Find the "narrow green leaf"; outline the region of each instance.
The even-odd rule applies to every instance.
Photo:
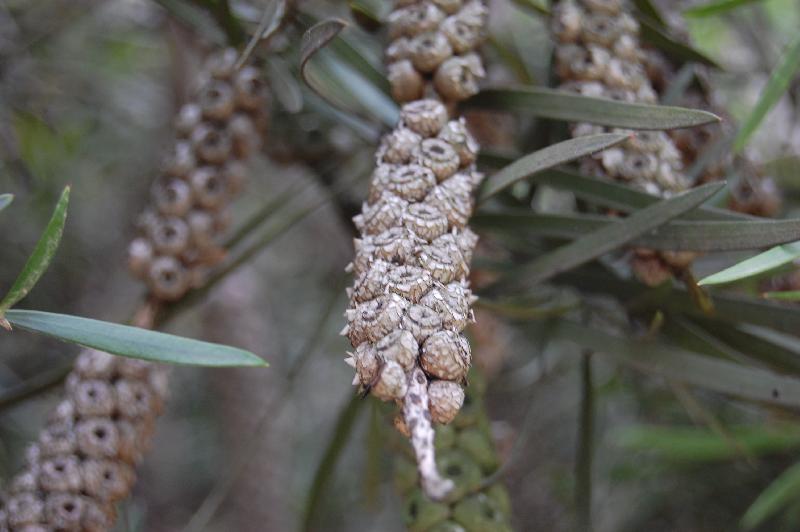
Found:
[[[747,259],[721,271],[706,277],[699,282],[700,285],[708,285],[723,284],[746,279],[769,272],[800,258],[800,241],[789,244],[781,245]]]
[[[778,66],[774,69],[755,106],[749,116],[743,123],[734,141],[733,149],[736,154],[744,148],[767,114],[777,103],[786,91],[800,67],[800,33],[798,33],[778,62]]]
[[[680,63],[689,62],[697,62],[721,70],[721,66],[703,53],[682,42],[676,40],[655,24],[649,20],[645,19],[640,19],[640,34],[643,41],[651,44],[668,56]]]
[[[788,301],[796,301],[800,300],[800,291],[796,290],[792,290],[790,291],[785,291],[767,292],[761,295],[767,299],[779,300]]]
[[[630,103],[601,98],[595,98],[559,90],[536,87],[515,87],[488,89],[467,100],[466,106],[523,113],[545,118],[575,122],[586,122],[614,127],[649,130],[662,130],[691,127],[719,121],[719,117],[706,111],[677,107]]]
[[[761,369],[700,355],[671,346],[649,341],[641,341],[606,333],[596,329],[562,319],[554,328],[553,335],[597,351],[613,358],[639,371],[664,377],[668,379],[751,401],[760,402],[795,408],[800,407],[800,380]]]
[[[23,299],[38,281],[49,265],[59,245],[67,215],[67,208],[69,200],[70,186],[66,186],[59,199],[49,222],[22,270],[10,289],[0,303],[0,317],[7,310]]]
[[[717,221],[678,221],[669,223],[632,241],[634,246],[660,250],[713,251],[726,251],[754,249],[796,241],[800,233],[800,220]],[[581,237],[594,230],[623,222],[622,218],[597,215],[577,214],[558,215],[537,213],[529,210],[515,209],[478,213],[472,220],[477,226],[492,229],[500,229],[526,235],[533,234],[572,240]]]
[[[531,262],[523,267],[519,275],[529,283],[539,282],[587,262],[630,242],[690,210],[698,206],[724,187],[724,183],[710,183],[683,193],[636,212],[619,223],[603,227]]]
[[[551,12],[547,6],[540,2],[536,0],[512,0],[512,2],[523,9],[529,10],[538,15],[549,16]]]
[[[707,3],[691,7],[683,11],[683,14],[687,17],[704,17],[722,14],[732,9],[761,0],[716,0]]]
[[[658,7],[654,5],[651,0],[634,0],[634,4],[639,11],[645,16],[648,17],[654,21],[661,27],[667,27],[667,24],[662,15]]]
[[[17,327],[51,336],[64,341],[81,345],[117,355],[155,362],[216,367],[243,366],[267,366],[265,362],[253,353],[242,349],[185,338],[145,329],[74,316],[37,311],[12,309],[6,313],[6,317],[11,324]]]
[[[265,7],[258,25],[238,59],[236,64],[236,68],[241,68],[247,61],[259,43],[272,37],[282,25],[287,11],[287,0],[276,0],[268,3]],[[227,4],[227,0],[223,0],[221,5],[225,6],[226,15],[232,17]]]
[[[302,37],[300,52],[300,71],[301,77],[308,87],[324,100],[341,109],[349,110],[348,104],[344,102],[319,80],[318,76],[312,75],[307,68],[310,60],[315,54],[325,47],[347,26],[346,22],[339,19],[329,19],[318,23],[307,30]]]
[[[14,198],[13,194],[7,193],[3,193],[5,194],[0,194],[0,211],[1,211],[6,208],[9,204],[11,204]]]
[[[786,470],[767,487],[748,508],[741,520],[742,527],[747,530],[755,529],[781,509],[796,501],[800,493],[800,463],[796,463]]]
[[[630,137],[625,134],[607,133],[597,135],[585,136],[567,140],[547,147],[532,153],[519,159],[495,173],[486,180],[478,195],[478,202],[483,201],[521,180],[541,171],[618,144]]]

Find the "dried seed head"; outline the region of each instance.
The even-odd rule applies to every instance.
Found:
[[[415,101],[404,105],[401,109],[401,119],[406,126],[424,137],[429,137],[437,135],[448,121],[448,114],[444,105],[436,100],[426,99]]]
[[[413,150],[422,140],[421,136],[407,128],[400,127],[383,137],[377,156],[379,163],[385,163],[404,164],[410,161]]]
[[[436,177],[432,170],[423,166],[415,164],[399,166],[388,173],[384,181],[376,183],[376,186],[382,186],[386,189],[408,201],[419,201],[423,199],[436,183]]]
[[[119,434],[115,425],[110,419],[104,418],[89,418],[78,422],[75,428],[77,439],[78,449],[86,456],[98,458],[113,458],[117,456],[119,445]]]
[[[422,298],[421,303],[434,310],[439,315],[443,327],[457,332],[463,330],[466,326],[470,317],[469,300],[472,293],[459,282],[447,284],[443,289],[431,290],[426,296]]]
[[[156,179],[153,186],[152,193],[153,201],[158,212],[166,216],[182,216],[188,211],[192,204],[192,193],[191,189],[187,183],[181,179],[175,178]]]
[[[199,126],[192,132],[191,139],[195,152],[200,159],[210,164],[221,164],[228,159],[232,152],[233,142],[230,134],[223,129],[218,128],[210,124],[204,123]]]
[[[227,130],[233,142],[233,152],[236,157],[243,159],[248,157],[260,147],[261,138],[255,122],[249,115],[242,113],[236,113],[228,123]]]
[[[476,54],[467,54],[469,55],[451,57],[441,64],[434,75],[434,83],[437,91],[447,100],[459,101],[464,100],[478,93],[479,89],[478,80],[486,76],[482,63]]]
[[[187,247],[189,242],[189,231],[187,226],[183,219],[176,217],[166,217],[159,220],[158,224],[154,227],[150,237],[155,250],[159,253],[169,255],[177,255],[184,251]]]
[[[143,382],[139,380],[122,378],[114,384],[118,402],[118,412],[123,416],[129,419],[137,419],[151,414],[155,409],[154,399],[148,386]]]
[[[401,297],[394,294],[389,294],[363,303],[350,311],[349,328],[349,337],[352,345],[356,346],[365,341],[375,342],[399,326],[405,311],[410,304]]]
[[[445,13],[431,3],[422,3],[395,10],[388,16],[389,32],[390,38],[393,39],[403,36],[412,37],[421,33],[435,30],[440,24],[445,17]]]
[[[463,3],[462,0],[431,0],[434,4],[447,14],[452,14],[458,12],[461,7]]]
[[[94,380],[85,380],[78,383],[73,393],[73,399],[75,411],[80,417],[103,416],[107,416],[112,414],[116,406],[116,402],[114,393],[110,386],[103,380],[92,379]]]
[[[394,227],[390,229],[372,237],[369,244],[373,247],[372,252],[376,258],[397,263],[406,263],[418,248],[423,241],[414,233],[407,229],[402,227]]]
[[[174,145],[171,152],[166,156],[162,165],[164,172],[171,176],[180,177],[186,176],[197,164],[195,157],[193,148],[191,143],[183,141],[179,141]]]
[[[143,279],[146,275],[153,257],[153,249],[148,239],[139,237],[131,241],[128,248],[128,255],[127,262],[129,270],[136,278]]]
[[[582,23],[585,15],[581,9],[575,4],[571,2],[560,2],[553,8],[552,27],[553,33],[561,43],[572,43],[578,40],[581,33]]]
[[[251,111],[256,111],[262,109],[265,103],[266,94],[263,80],[257,68],[250,66],[245,66],[236,73],[233,83],[234,87],[236,102],[239,107]]]
[[[231,116],[235,108],[236,103],[232,87],[226,82],[214,80],[204,86],[198,97],[198,103],[205,118],[213,120],[226,120]]]
[[[221,171],[221,176],[226,186],[228,194],[231,196],[239,194],[247,182],[248,174],[246,165],[237,160],[229,160],[223,167]]]
[[[467,268],[460,250],[455,245],[439,245],[433,244],[431,245],[423,246],[417,257],[417,261],[419,265],[431,274],[433,278],[445,284],[464,276]]]
[[[402,219],[403,213],[408,203],[403,199],[389,192],[385,192],[373,205],[366,204],[363,210],[363,214],[355,217],[354,220],[358,229],[364,234],[379,234],[398,225]]]
[[[425,202],[436,207],[441,212],[445,214],[451,227],[463,228],[471,215],[473,207],[473,203],[470,191],[470,187],[459,186],[457,182],[459,175],[457,175],[438,186],[433,188],[425,199]]]
[[[414,67],[412,63],[409,59],[400,59],[390,64],[388,68],[387,78],[390,84],[393,99],[398,102],[406,102],[416,100],[422,97],[425,85],[423,77]]]
[[[77,494],[61,493],[50,493],[45,500],[45,515],[48,523],[52,524],[54,530],[80,530],[81,523],[85,505],[84,498]]]
[[[51,423],[39,434],[39,450],[41,457],[64,455],[74,452],[77,447],[77,442],[72,423]]]
[[[354,301],[359,303],[367,301],[386,293],[385,279],[392,267],[390,263],[382,260],[378,260],[371,264],[368,270],[356,280],[352,296]]]
[[[407,378],[403,369],[397,362],[387,360],[381,368],[379,377],[371,389],[371,394],[383,401],[398,400],[402,399],[405,395],[407,390]]]
[[[89,459],[83,461],[80,466],[80,470],[83,480],[84,490],[89,496],[102,501],[115,502],[125,497],[135,481],[134,469],[127,465],[116,461],[99,459]]]
[[[216,209],[222,207],[228,198],[225,182],[220,176],[216,167],[208,166],[204,166],[192,172],[189,178],[192,191],[198,205],[208,209]]]
[[[453,175],[458,169],[460,165],[460,158],[453,147],[447,142],[438,138],[427,138],[415,147],[414,152],[414,158],[417,164],[430,169],[434,174],[438,181],[442,181]]]
[[[455,54],[462,54],[473,50],[480,44],[483,38],[482,27],[468,24],[463,18],[457,15],[453,15],[446,18],[443,22],[441,28],[442,33],[446,36]]]
[[[424,240],[431,241],[444,234],[448,229],[448,222],[446,217],[434,206],[423,202],[409,205],[403,217],[404,226]]]
[[[392,332],[380,340],[376,345],[375,349],[379,358],[385,361],[392,361],[398,363],[405,371],[409,371],[414,367],[419,351],[419,346],[412,333],[405,330],[398,329]]]
[[[188,103],[183,105],[179,111],[175,121],[175,130],[179,137],[188,137],[191,133],[202,121],[203,111],[200,104],[195,103]]]
[[[234,48],[227,48],[208,57],[204,68],[209,74],[218,79],[229,79],[235,71],[235,66],[238,59],[238,54]]]
[[[589,15],[584,18],[583,31],[583,38],[587,44],[597,44],[606,48],[610,48],[620,35],[622,29],[615,19],[611,17],[603,15]]]
[[[461,167],[467,167],[476,161],[479,148],[477,143],[467,129],[465,119],[450,120],[439,133],[438,138],[446,142],[455,150],[459,157]]]
[[[432,420],[436,423],[443,424],[448,424],[455,418],[463,404],[465,395],[462,387],[458,384],[454,382],[446,380],[434,380],[428,385],[429,405]]]
[[[206,249],[214,246],[215,226],[215,221],[213,216],[206,211],[197,209],[189,212],[186,218],[189,227],[191,240],[192,245],[199,249]]]
[[[410,44],[411,48],[411,61],[416,69],[421,72],[428,73],[433,72],[444,61],[452,56],[453,52],[452,48],[448,39],[442,32],[436,31],[420,34],[413,38]]]
[[[423,269],[415,266],[406,265],[393,268],[387,273],[385,282],[387,291],[400,295],[405,299],[414,303],[418,302],[421,297],[424,296],[433,284],[433,279],[429,273]]]
[[[471,358],[469,345],[465,338],[456,332],[447,330],[436,332],[429,337],[422,346],[420,358],[420,365],[427,374],[435,378],[460,382],[465,378],[471,362]]]
[[[418,343],[422,344],[430,335],[441,329],[442,325],[442,320],[438,313],[434,310],[422,304],[417,304],[409,307],[406,313],[402,318],[402,328],[411,332]]]
[[[78,459],[74,456],[68,455],[55,457],[44,461],[40,464],[39,479],[39,485],[42,490],[47,491],[57,491],[76,492],[81,490],[83,484]]]
[[[185,293],[188,288],[188,276],[186,271],[179,261],[173,257],[164,256],[154,259],[149,270],[147,282],[151,290],[156,297],[169,301],[173,301],[181,297]]]
[[[390,66],[391,71],[391,64],[402,60],[410,58],[411,52],[410,40],[405,37],[401,37],[392,41],[386,49],[384,56],[385,60]]]
[[[369,386],[375,382],[378,376],[380,368],[380,361],[377,356],[375,348],[366,341],[357,347],[353,355],[357,376],[362,385]]]
[[[17,529],[13,527],[22,527],[26,525],[33,525],[42,521],[44,517],[44,503],[35,492],[28,492],[14,495],[7,500],[6,507],[8,518],[8,523],[13,530]]]

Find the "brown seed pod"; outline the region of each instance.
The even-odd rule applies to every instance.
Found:
[[[363,215],[354,218],[354,222],[361,232],[365,234],[379,234],[398,225],[408,204],[404,199],[389,192],[385,192],[376,202],[371,205],[368,204],[364,206]]]
[[[410,58],[411,52],[410,39],[405,37],[401,37],[393,40],[386,48],[384,55],[385,61],[389,64],[389,68],[391,71],[391,64]]]
[[[213,215],[204,210],[196,209],[187,214],[186,219],[189,228],[192,245],[196,248],[201,249],[206,249],[214,246],[215,228],[215,221]]]
[[[365,341],[375,342],[398,327],[409,304],[406,300],[395,294],[388,294],[358,305],[355,309],[348,310],[349,329],[349,337],[353,345],[359,345]]]
[[[560,43],[573,43],[578,40],[581,34],[582,23],[585,15],[581,9],[575,3],[569,2],[560,2],[553,7],[552,26],[552,32]]]
[[[465,338],[458,333],[448,330],[433,333],[423,344],[420,359],[420,366],[430,376],[435,378],[460,382],[464,380],[471,362],[471,358],[469,345]]]
[[[392,97],[399,102],[406,102],[419,99],[423,95],[425,83],[423,77],[414,67],[412,63],[409,59],[400,59],[390,64],[388,68],[387,78],[390,84]]]
[[[150,236],[153,245],[157,253],[168,255],[177,255],[184,251],[188,245],[189,241],[189,229],[183,219],[176,217],[163,217],[154,228]]]
[[[414,266],[406,265],[393,268],[388,271],[386,275],[385,282],[386,290],[399,295],[405,299],[414,303],[418,302],[420,298],[424,296],[433,284],[433,279],[429,273],[421,268]]]
[[[48,522],[53,524],[54,530],[79,530],[82,520],[85,507],[85,502],[84,498],[76,494],[60,493],[55,492],[48,495],[45,500],[45,515]]]
[[[431,137],[437,135],[448,121],[448,114],[444,105],[436,100],[426,99],[415,101],[404,105],[401,109],[401,120],[407,127],[424,137]]]
[[[189,177],[191,187],[196,203],[200,206],[207,209],[216,209],[223,206],[228,198],[227,188],[216,167],[210,166],[204,166],[192,172]]]
[[[448,229],[448,222],[446,217],[435,206],[425,203],[415,203],[408,206],[403,216],[403,222],[406,228],[421,238],[429,242],[444,234]]]
[[[432,419],[435,423],[446,424],[450,423],[455,417],[463,404],[465,395],[462,387],[458,384],[454,382],[446,380],[433,380],[428,386],[428,392],[430,403],[430,410]]]
[[[136,278],[143,279],[149,269],[154,253],[149,240],[145,238],[136,238],[129,243],[128,252],[128,257],[127,262],[129,270]]]
[[[472,213],[473,205],[473,201],[469,190],[465,191],[455,182],[458,176],[455,176],[438,186],[433,188],[426,197],[425,202],[436,207],[441,212],[445,214],[451,227],[461,228],[465,226]]]
[[[414,150],[414,161],[421,166],[428,168],[434,173],[438,181],[442,181],[453,175],[458,169],[460,165],[460,158],[453,147],[447,142],[438,138],[427,138],[417,145]]]
[[[418,343],[422,344],[431,335],[440,330],[442,326],[442,322],[441,318],[437,312],[429,307],[421,304],[417,304],[409,307],[406,313],[402,318],[402,328],[411,332]]]
[[[445,17],[445,13],[433,4],[424,2],[395,10],[388,16],[389,32],[390,38],[393,39],[403,36],[412,37],[421,33],[436,30]]]
[[[77,492],[81,490],[83,486],[83,481],[80,472],[80,467],[79,460],[74,456],[69,455],[55,457],[41,462],[38,477],[39,485],[43,491],[51,491]]]
[[[439,94],[447,100],[458,101],[464,100],[478,93],[479,89],[478,80],[486,76],[480,58],[473,54],[468,55],[451,57],[442,63],[437,70],[434,77],[434,84]]]
[[[247,182],[248,178],[248,170],[246,165],[240,161],[235,159],[227,161],[220,171],[220,175],[225,184],[229,197],[239,194]]]
[[[414,149],[422,140],[421,136],[407,128],[399,128],[383,137],[377,156],[379,163],[389,163],[400,164],[409,163]]]
[[[462,119],[449,121],[439,133],[438,138],[449,144],[455,150],[459,157],[461,167],[467,167],[476,161],[479,148],[477,143],[467,129],[465,120],[461,118]]]
[[[35,493],[27,492],[10,496],[6,504],[8,519],[8,524],[13,528],[28,525],[33,525],[42,521],[44,517],[44,501]]]
[[[441,26],[441,31],[447,38],[455,54],[462,54],[473,50],[481,43],[483,36],[480,26],[471,25],[457,15],[446,17]]]
[[[117,456],[119,445],[119,434],[115,425],[110,419],[99,417],[97,418],[90,418],[79,421],[76,425],[75,430],[77,438],[78,449],[86,456],[97,458],[113,458]]]
[[[377,260],[371,264],[369,268],[357,280],[354,287],[352,297],[355,302],[359,303],[367,301],[386,293],[386,286],[384,281],[392,267],[391,263],[381,260]]]
[[[196,103],[187,103],[181,107],[175,121],[175,128],[176,134],[180,137],[188,137],[194,129],[196,127],[201,123],[203,115],[203,110],[200,104]]]
[[[185,177],[197,164],[192,144],[190,142],[180,141],[175,144],[171,152],[166,156],[162,165],[164,172],[175,177]]]
[[[466,326],[470,318],[469,301],[471,294],[460,282],[448,283],[444,288],[440,289],[431,290],[426,296],[422,298],[421,303],[437,312],[444,328],[457,332],[463,330]]]
[[[433,278],[445,284],[462,277],[465,273],[466,267],[463,257],[459,249],[455,246],[428,245],[422,247],[417,257],[417,261],[419,265],[432,275]]]
[[[163,256],[154,259],[149,270],[147,281],[148,285],[155,296],[166,301],[173,301],[183,296],[188,288],[188,275],[185,269],[178,260],[173,257]]]
[[[202,161],[211,164],[220,164],[226,161],[230,157],[233,147],[233,141],[230,133],[223,129],[218,128],[208,123],[204,123],[199,126],[192,132],[191,139],[195,152]]]
[[[213,80],[204,86],[198,97],[198,103],[205,118],[220,121],[228,119],[232,114],[236,106],[236,102],[233,89],[228,82]]]
[[[412,39],[410,44],[411,50],[411,54],[410,58],[413,65],[417,70],[423,73],[431,73],[441,64],[446,60],[452,56],[453,52],[450,42],[447,37],[441,32],[435,31],[418,35]]]
[[[183,216],[190,208],[192,204],[192,193],[191,189],[187,183],[181,179],[173,178],[162,179],[156,180],[153,186],[152,193],[153,203],[160,214],[167,216]]]
[[[39,434],[38,449],[41,457],[64,455],[74,452],[77,448],[77,440],[74,432],[72,423],[51,423]]]
[[[622,31],[620,25],[616,23],[616,19],[602,14],[593,14],[585,17],[583,23],[583,39],[588,44],[595,44],[610,48],[620,35]]]
[[[371,392],[374,396],[383,401],[398,400],[402,399],[406,395],[407,387],[407,378],[404,370],[397,362],[391,361],[386,361],[381,368],[378,379],[372,387]]]
[[[217,79],[227,80],[234,74],[236,62],[238,61],[238,54],[234,48],[227,48],[210,56],[207,60],[205,66],[205,70],[212,76]]]
[[[238,158],[245,159],[251,155],[259,148],[261,139],[255,121],[249,115],[242,113],[237,113],[231,117],[227,126],[227,130],[233,142],[233,154]]]
[[[430,169],[420,165],[414,164],[409,164],[394,168],[386,177],[382,182],[376,182],[376,186],[382,186],[387,190],[397,195],[410,202],[422,200],[436,184],[436,178],[434,172]]]
[[[262,77],[257,68],[250,66],[245,66],[236,73],[233,82],[236,102],[239,107],[250,111],[259,111],[264,107],[266,95],[264,83]]]
[[[135,473],[129,465],[110,460],[93,459],[84,460],[80,467],[80,473],[83,480],[84,491],[90,496],[101,501],[115,502],[125,497],[135,481]]]
[[[113,390],[104,380],[95,379],[80,381],[75,388],[73,402],[74,413],[82,417],[101,416],[107,416],[112,414],[116,407],[116,398]]]
[[[463,4],[462,0],[431,0],[433,4],[434,4],[439,8],[446,14],[451,14],[455,13],[459,11]]]
[[[379,358],[385,361],[392,361],[397,363],[406,371],[410,371],[415,365],[419,352],[419,345],[411,332],[405,330],[397,329],[378,341],[375,348]]]

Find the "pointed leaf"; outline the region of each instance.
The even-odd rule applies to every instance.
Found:
[[[652,45],[669,57],[680,63],[689,62],[697,62],[718,69],[722,68],[719,64],[701,52],[684,43],[674,39],[661,28],[649,20],[645,19],[640,19],[640,32],[642,40]]]
[[[37,311],[12,309],[6,313],[6,317],[11,324],[20,328],[54,337],[64,341],[122,356],[164,363],[218,367],[239,366],[267,366],[265,362],[254,354],[242,349],[190,339],[154,331],[74,316]]]
[[[742,527],[748,531],[761,525],[766,520],[783,508],[795,502],[800,494],[800,463],[796,463],[785,471],[768,486],[757,498],[747,510],[741,521]]]
[[[743,123],[734,141],[733,150],[737,153],[745,147],[753,133],[756,131],[767,114],[781,98],[788,88],[793,79],[800,68],[800,33],[798,33],[778,62],[751,113]]]
[[[466,105],[474,107],[524,113],[540,117],[571,122],[586,122],[614,127],[649,130],[663,130],[696,126],[719,121],[719,117],[706,111],[678,107],[630,103],[601,98],[595,98],[558,90],[535,87],[516,87],[488,89],[467,100]]]
[[[69,200],[70,187],[66,186],[57,203],[51,218],[33,251],[13,285],[0,303],[0,317],[8,309],[24,298],[37,282],[49,265],[59,245],[67,215],[67,208]]]
[[[619,223],[610,225],[597,230],[535,260],[522,268],[520,276],[530,283],[539,282],[587,262],[630,242],[701,204],[724,187],[724,183],[710,183],[683,193],[636,212]]]
[[[5,194],[0,194],[0,211],[1,211],[7,207],[8,205],[12,203],[14,197],[13,194],[7,193],[3,193]]]
[[[683,11],[684,16],[689,17],[703,17],[721,14],[729,10],[761,0],[716,0],[707,3],[691,7]]]
[[[760,402],[795,408],[800,407],[800,379],[784,376],[763,369],[744,366],[740,364],[700,355],[671,346],[651,341],[633,340],[629,338],[606,333],[590,327],[562,319],[554,328],[553,335],[571,341],[611,357],[642,372],[658,376],[751,401]]]
[[[588,136],[571,139],[547,147],[532,153],[519,159],[495,173],[487,179],[480,191],[478,198],[479,202],[483,201],[521,180],[541,171],[607,148],[617,144],[629,138],[627,134],[608,133]]]
[[[659,250],[714,251],[726,251],[754,249],[796,241],[800,233],[800,220],[716,221],[678,221],[669,223],[636,239],[631,245]],[[554,215],[537,213],[529,210],[515,209],[478,213],[471,221],[480,227],[498,228],[527,235],[533,234],[572,240],[581,237],[594,230],[614,224],[622,223],[624,219],[617,217],[583,214]]]
[[[702,285],[708,285],[723,284],[746,279],[769,272],[800,258],[800,242],[796,242],[779,246],[740,262],[735,265],[702,279],[698,284]]]
[[[329,19],[318,23],[311,27],[303,34],[300,52],[300,73],[303,80],[316,94],[336,108],[350,110],[350,106],[326,86],[319,77],[311,74],[308,69],[308,63],[315,54],[326,47],[348,24],[340,19]]]
[[[761,295],[767,299],[779,300],[788,301],[796,301],[800,300],[800,291],[796,290],[788,290],[790,291],[785,291],[767,292]]]
[[[667,27],[667,24],[662,15],[658,7],[650,0],[634,0],[634,4],[639,11],[645,16],[648,17],[654,21],[661,27]]]

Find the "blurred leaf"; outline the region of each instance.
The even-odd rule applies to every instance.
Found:
[[[368,31],[372,32],[376,31],[383,25],[383,21],[386,3],[379,0],[349,0],[348,5],[352,15],[358,24]]]
[[[748,250],[795,241],[800,233],[800,220],[761,220],[751,221],[673,221],[633,241],[634,246],[660,250],[717,251]],[[573,240],[599,228],[621,223],[624,218],[586,214],[541,214],[525,209],[507,209],[500,211],[482,212],[473,217],[472,222],[481,227],[561,238]]]
[[[721,271],[706,277],[699,282],[700,285],[707,285],[723,284],[746,279],[769,272],[800,258],[800,241],[790,244],[780,245],[753,257],[749,258]]]
[[[117,355],[157,362],[176,364],[218,367],[241,366],[264,366],[268,364],[251,352],[242,349],[185,338],[154,331],[74,316],[37,311],[12,309],[6,313],[6,317],[11,324],[20,328],[54,337],[60,340],[81,345]]]
[[[695,80],[696,73],[694,63],[689,62],[683,65],[673,77],[669,81],[660,99],[661,105],[671,105],[679,101],[685,96],[686,92]]]
[[[614,127],[649,130],[663,130],[696,126],[720,121],[719,117],[706,111],[677,107],[630,103],[601,98],[595,98],[559,90],[536,87],[518,87],[486,89],[466,101],[466,105],[473,107],[529,114],[540,117],[571,122],[586,122]]]
[[[757,368],[700,355],[671,346],[651,341],[647,342],[609,334],[593,328],[561,319],[554,329],[554,335],[604,354],[647,374],[653,374],[702,388],[751,401],[769,403],[792,408],[800,407],[800,380]]]
[[[718,69],[722,68],[718,63],[701,52],[686,44],[674,39],[651,21],[646,19],[639,19],[641,40],[654,46],[666,55],[679,63],[690,62],[696,62]]]
[[[776,105],[788,88],[800,66],[800,33],[798,33],[780,58],[777,66],[772,72],[768,81],[761,93],[758,101],[750,114],[744,121],[734,141],[733,149],[735,153],[740,152],[747,144],[753,134],[758,128],[769,111]]]
[[[615,432],[613,440],[626,451],[655,453],[661,458],[674,462],[703,463],[735,459],[740,454],[723,435],[699,427],[668,427],[640,425],[622,429]],[[728,427],[728,435],[749,454],[758,456],[788,451],[800,447],[800,426],[793,424],[783,424],[776,427],[760,425],[750,426]]]
[[[357,72],[386,94],[390,94],[390,85],[384,72],[372,62],[366,58],[358,46],[344,35],[340,35],[332,40],[331,47],[336,53],[340,57],[356,70]]]
[[[683,13],[685,17],[702,17],[722,14],[729,10],[761,0],[717,0],[703,4],[694,6],[684,10]]]
[[[3,193],[5,194],[0,194],[0,211],[4,210],[7,206],[11,204],[14,198],[13,194],[7,193]]]
[[[272,56],[267,62],[268,75],[270,82],[270,91],[288,113],[295,114],[302,110],[303,106],[303,93],[295,78],[284,61],[278,57]]]
[[[786,301],[796,301],[800,300],[800,290],[792,290],[788,291],[767,292],[761,295],[767,299],[781,300]]]
[[[639,11],[645,16],[651,19],[661,27],[667,27],[667,24],[657,6],[655,6],[651,0],[634,0],[634,4]]]
[[[259,43],[272,37],[281,26],[284,20],[287,9],[286,0],[271,0],[264,9],[258,25],[238,59],[236,64],[236,68],[241,68],[247,61],[255,48]],[[231,21],[228,19],[233,19],[228,7],[227,0],[219,0],[224,9],[222,14],[225,26],[231,26]],[[239,26],[234,18],[232,25]],[[235,27],[231,27],[231,31],[236,31]]]
[[[513,3],[520,7],[524,9],[529,10],[539,15],[549,16],[551,13],[549,8],[541,2],[537,0],[512,0]]]
[[[300,53],[300,73],[303,80],[314,92],[324,100],[329,102],[336,107],[347,109],[347,105],[333,95],[328,88],[320,85],[319,81],[310,76],[307,67],[308,63],[314,55],[329,44],[348,24],[340,19],[331,19],[329,20],[321,21],[310,28],[303,34],[302,39]]]
[[[158,4],[177,20],[185,24],[210,41],[219,45],[224,45],[226,42],[226,36],[221,30],[216,20],[206,10],[199,7],[194,3],[181,0],[154,0]]]
[[[484,183],[478,195],[478,202],[483,201],[523,179],[543,170],[613,146],[629,138],[628,134],[606,133],[569,139],[534,152],[519,159],[490,176]]]
[[[795,502],[800,494],[800,463],[796,463],[786,470],[767,487],[748,508],[741,520],[742,527],[747,530],[755,529],[785,506]]]
[[[48,267],[58,248],[66,219],[70,190],[70,185],[63,190],[54,210],[52,216],[29,258],[15,281],[0,303],[0,320],[4,313],[27,295]]]
[[[609,225],[596,230],[527,264],[516,274],[527,283],[539,282],[587,262],[628,243],[703,203],[723,187],[725,183],[710,183],[685,192],[634,213],[619,223]]]

